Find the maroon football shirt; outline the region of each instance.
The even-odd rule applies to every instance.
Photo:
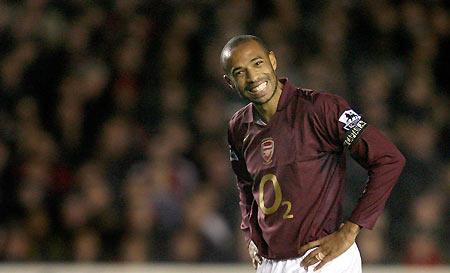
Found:
[[[367,125],[355,111],[351,110],[346,101],[335,95],[297,88],[286,79],[280,79],[284,85],[276,113],[266,125],[259,117],[257,111],[251,103],[238,111],[230,120],[228,135],[230,147],[230,159],[237,178],[242,216],[241,227],[248,243],[252,239],[258,247],[260,255],[273,259],[283,259],[300,257],[299,249],[302,245],[335,232],[342,221],[344,180],[346,167],[345,148],[349,150],[353,158],[368,171],[369,178],[365,190],[349,220],[363,227],[371,229],[382,210],[388,197],[402,170],[405,160],[396,147],[376,129]]]

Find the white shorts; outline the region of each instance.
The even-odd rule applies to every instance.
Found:
[[[257,273],[304,273],[308,272],[333,273],[361,273],[362,271],[361,258],[360,253],[355,242],[351,247],[339,256],[325,264],[321,269],[317,271],[312,271],[319,263],[313,265],[308,267],[308,271],[304,270],[306,269],[300,265],[301,261],[312,251],[316,248],[308,250],[302,257],[298,258],[283,260],[274,260],[263,258],[262,264],[258,266]]]

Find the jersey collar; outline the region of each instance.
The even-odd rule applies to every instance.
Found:
[[[279,80],[284,86],[283,87],[283,91],[280,97],[280,99],[278,103],[277,112],[281,111],[286,108],[286,107],[291,101],[291,99],[296,92],[297,88],[297,87],[293,85],[294,84],[287,79],[289,78],[283,78]]]

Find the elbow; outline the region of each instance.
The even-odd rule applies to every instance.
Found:
[[[404,154],[400,154],[401,158],[401,162],[400,160],[402,168],[404,167],[406,163],[406,158],[402,155]]]
[[[403,154],[399,151],[397,149],[397,152],[395,158],[396,160],[395,161],[401,171],[403,169],[406,163],[406,159]]]

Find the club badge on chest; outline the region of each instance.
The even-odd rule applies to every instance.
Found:
[[[262,140],[261,145],[261,153],[263,160],[263,161],[265,164],[269,164],[272,162],[272,158],[274,153],[274,142],[273,138],[266,138]]]

